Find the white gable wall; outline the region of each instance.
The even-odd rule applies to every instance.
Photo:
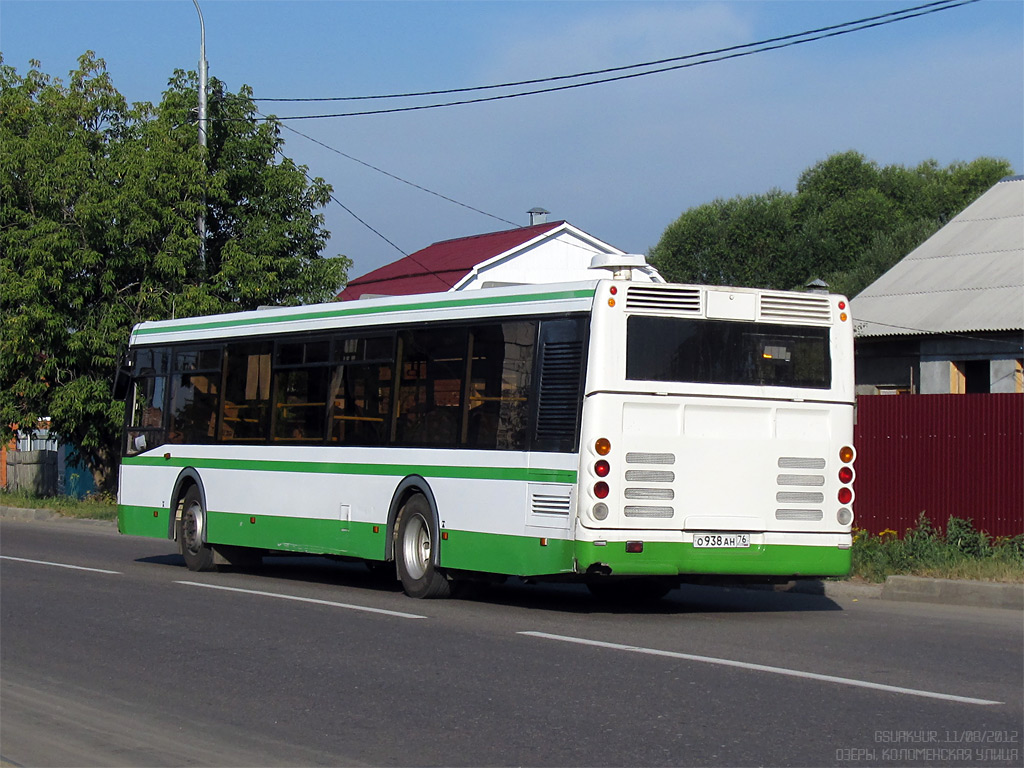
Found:
[[[591,259],[598,254],[623,254],[624,252],[600,241],[584,236],[569,225],[564,225],[529,242],[478,265],[451,290],[457,291],[483,288],[485,283],[503,283],[526,284],[567,282],[611,277],[608,270],[590,268]],[[633,279],[639,282],[664,282],[655,269],[649,266],[641,270],[634,270]]]

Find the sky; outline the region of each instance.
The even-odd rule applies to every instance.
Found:
[[[1016,173],[1024,173],[1024,4],[1017,0],[985,0],[921,17],[775,51],[600,85],[484,103],[400,113],[284,121],[323,146],[284,128],[285,153],[331,183],[335,197],[373,230],[333,201],[323,212],[332,235],[324,254],[353,258],[352,278],[438,241],[527,225],[529,209],[538,206],[626,252],[646,253],[682,211],[718,199],[794,188],[801,172],[836,152],[856,150],[877,163],[913,166],[931,158],[943,165],[989,155],[1010,161]],[[697,1],[451,0],[199,0],[205,27],[208,70],[233,92],[248,84],[257,99],[365,96],[484,85],[603,69],[750,43],[921,5],[927,0],[787,0]],[[36,59],[44,72],[65,79],[87,49],[105,60],[113,83],[131,101],[158,102],[174,70],[199,68],[200,19],[192,0],[0,0],[0,49],[5,63],[23,74]],[[281,116],[331,113],[423,103],[419,100],[294,103],[258,101],[260,111]],[[460,206],[366,167],[339,152],[473,208]]]

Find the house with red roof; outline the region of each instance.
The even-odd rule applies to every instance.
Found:
[[[540,222],[524,227],[438,242],[412,254],[352,280],[338,296],[340,300],[425,293],[462,291],[509,284],[553,283],[609,277],[608,269],[592,267],[591,263],[595,256],[619,256],[625,253],[564,221]],[[665,282],[654,267],[646,265],[633,269],[633,279],[642,282]]]

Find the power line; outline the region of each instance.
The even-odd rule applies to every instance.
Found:
[[[425,265],[414,257],[407,253],[382,233],[360,217],[350,208],[338,199],[333,193],[329,193],[330,199],[338,205],[363,226],[372,232],[404,256],[422,268],[426,273],[435,278],[444,285],[446,289],[454,286],[446,281]],[[313,180],[305,168],[298,166],[307,180],[313,184]],[[280,148],[274,149],[282,158],[287,159]]]
[[[277,120],[298,120],[388,114],[495,101],[566,90],[636,78],[748,56],[857,32],[919,17],[974,3],[979,0],[944,0],[845,23],[747,44],[649,62],[582,73],[503,84],[417,93],[359,97],[336,97],[312,99],[295,99],[291,101],[332,101],[393,98],[477,91],[563,80],[653,66],[671,62],[683,62],[644,71],[601,78],[584,82],[498,95],[412,106],[316,115],[299,115],[276,117]]]
[[[256,98],[255,101],[285,102],[325,102],[392,99],[399,98],[439,95],[516,87],[585,77],[653,66],[684,60],[725,53],[843,28],[857,24],[878,20],[932,7],[948,5],[955,0],[937,0],[928,4],[853,21],[750,43],[634,64],[588,71],[573,74],[547,77],[496,84],[416,92],[375,95],[331,97],[306,97]]]
[[[400,182],[427,193],[472,211],[519,228],[521,225],[457,200],[403,178],[346,153],[292,127],[282,122],[281,126],[294,133],[322,147],[343,157]]]

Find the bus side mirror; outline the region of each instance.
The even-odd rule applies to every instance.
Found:
[[[131,370],[126,364],[119,366],[115,375],[112,388],[113,392],[113,397],[117,400],[125,400],[129,392],[131,381]]]

